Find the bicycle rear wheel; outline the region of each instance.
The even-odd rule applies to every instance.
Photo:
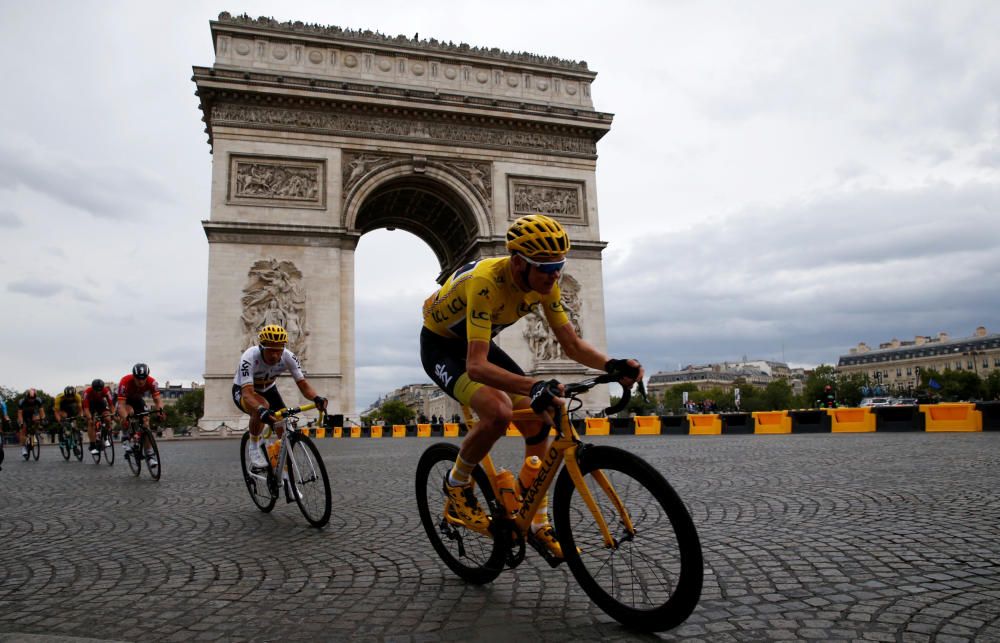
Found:
[[[144,460],[146,461],[147,469],[153,479],[159,481],[161,474],[161,462],[157,444],[152,431],[144,429],[143,434],[144,438],[143,442],[148,444],[148,446],[141,446]]]
[[[446,443],[437,443],[425,450],[418,463],[416,474],[416,494],[419,515],[428,537],[436,552],[451,570],[465,581],[476,584],[483,584],[493,581],[504,568],[505,553],[503,545],[492,537],[447,521],[443,510],[446,498],[443,489],[443,484],[458,455],[458,446]],[[473,473],[474,488],[479,504],[487,510],[493,505],[494,495],[485,472],[478,465]]]
[[[67,439],[68,435],[64,430],[60,436],[59,445],[60,452],[64,459],[64,460],[68,461],[70,457],[71,453],[71,449],[69,441]]]
[[[245,483],[253,503],[263,512],[268,513],[274,508],[277,498],[277,494],[272,494],[268,487],[266,476],[261,474],[251,472],[247,452],[250,434],[246,431],[241,439],[240,452],[241,466]]]
[[[107,427],[102,427],[102,428],[98,436],[100,442],[98,446],[102,453],[105,461],[110,466],[114,465],[115,457],[114,439]]]
[[[612,547],[606,547],[597,523],[565,467],[558,478],[554,495],[554,518],[559,540],[571,571],[588,596],[604,611],[627,627],[645,631],[663,631],[679,625],[690,615],[699,601],[703,578],[702,552],[696,529],[684,504],[663,476],[641,458],[620,449],[604,446],[590,446],[578,455],[584,479],[615,541]],[[615,507],[594,476],[602,471],[620,499],[633,523],[634,535],[628,532]]]
[[[308,436],[292,432],[289,436],[290,451],[288,461],[288,477],[289,491],[295,499],[303,515],[312,526],[319,528],[325,526],[330,519],[332,498],[328,475],[323,461],[315,444]]]

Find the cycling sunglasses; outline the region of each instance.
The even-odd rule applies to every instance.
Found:
[[[519,256],[530,265],[536,268],[541,272],[547,274],[552,274],[563,270],[567,259],[549,262],[537,262],[519,253]]]

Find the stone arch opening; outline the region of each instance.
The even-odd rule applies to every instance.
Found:
[[[443,171],[425,168],[418,172],[407,164],[388,168],[369,177],[348,194],[348,203],[345,209],[347,228],[360,235],[379,228],[400,229],[412,233],[429,245],[437,258],[441,269],[438,279],[440,281],[476,253],[477,245],[492,232],[490,219],[482,208],[474,192],[453,175]]]

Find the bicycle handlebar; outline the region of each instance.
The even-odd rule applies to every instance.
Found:
[[[285,408],[273,413],[273,416],[278,420],[303,412],[315,409],[317,404],[313,403],[308,403],[300,406]],[[320,420],[326,414],[321,411],[320,414]]]
[[[575,397],[590,390],[599,384],[617,382],[623,377],[632,374],[613,371],[596,377],[564,385],[564,397]],[[619,412],[626,407],[631,398],[631,387],[622,387],[623,394],[617,403],[604,409],[604,414],[609,416]],[[639,379],[638,384],[638,392],[647,400],[644,383]]]

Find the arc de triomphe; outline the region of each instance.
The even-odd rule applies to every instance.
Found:
[[[561,286],[572,318],[581,335],[599,347],[605,346],[603,291],[595,177],[597,141],[611,128],[612,115],[594,111],[589,87],[597,75],[583,63],[364,31],[223,15],[210,23],[216,56],[213,67],[194,67],[194,79],[213,157],[210,219],[202,223],[209,242],[204,431],[245,424],[230,398],[236,358],[253,343],[258,326],[274,322],[285,325],[312,383],[331,398],[331,411],[355,415],[354,251],[361,234],[383,227],[411,231],[431,247],[441,265],[440,281],[470,258],[504,254],[504,234],[512,218],[539,211],[564,223],[574,243]],[[541,319],[531,314],[497,339],[524,368],[553,377],[579,377],[584,370],[565,360]],[[289,404],[300,399],[290,380],[282,377],[281,390]],[[607,391],[587,403],[595,409],[607,401]]]

